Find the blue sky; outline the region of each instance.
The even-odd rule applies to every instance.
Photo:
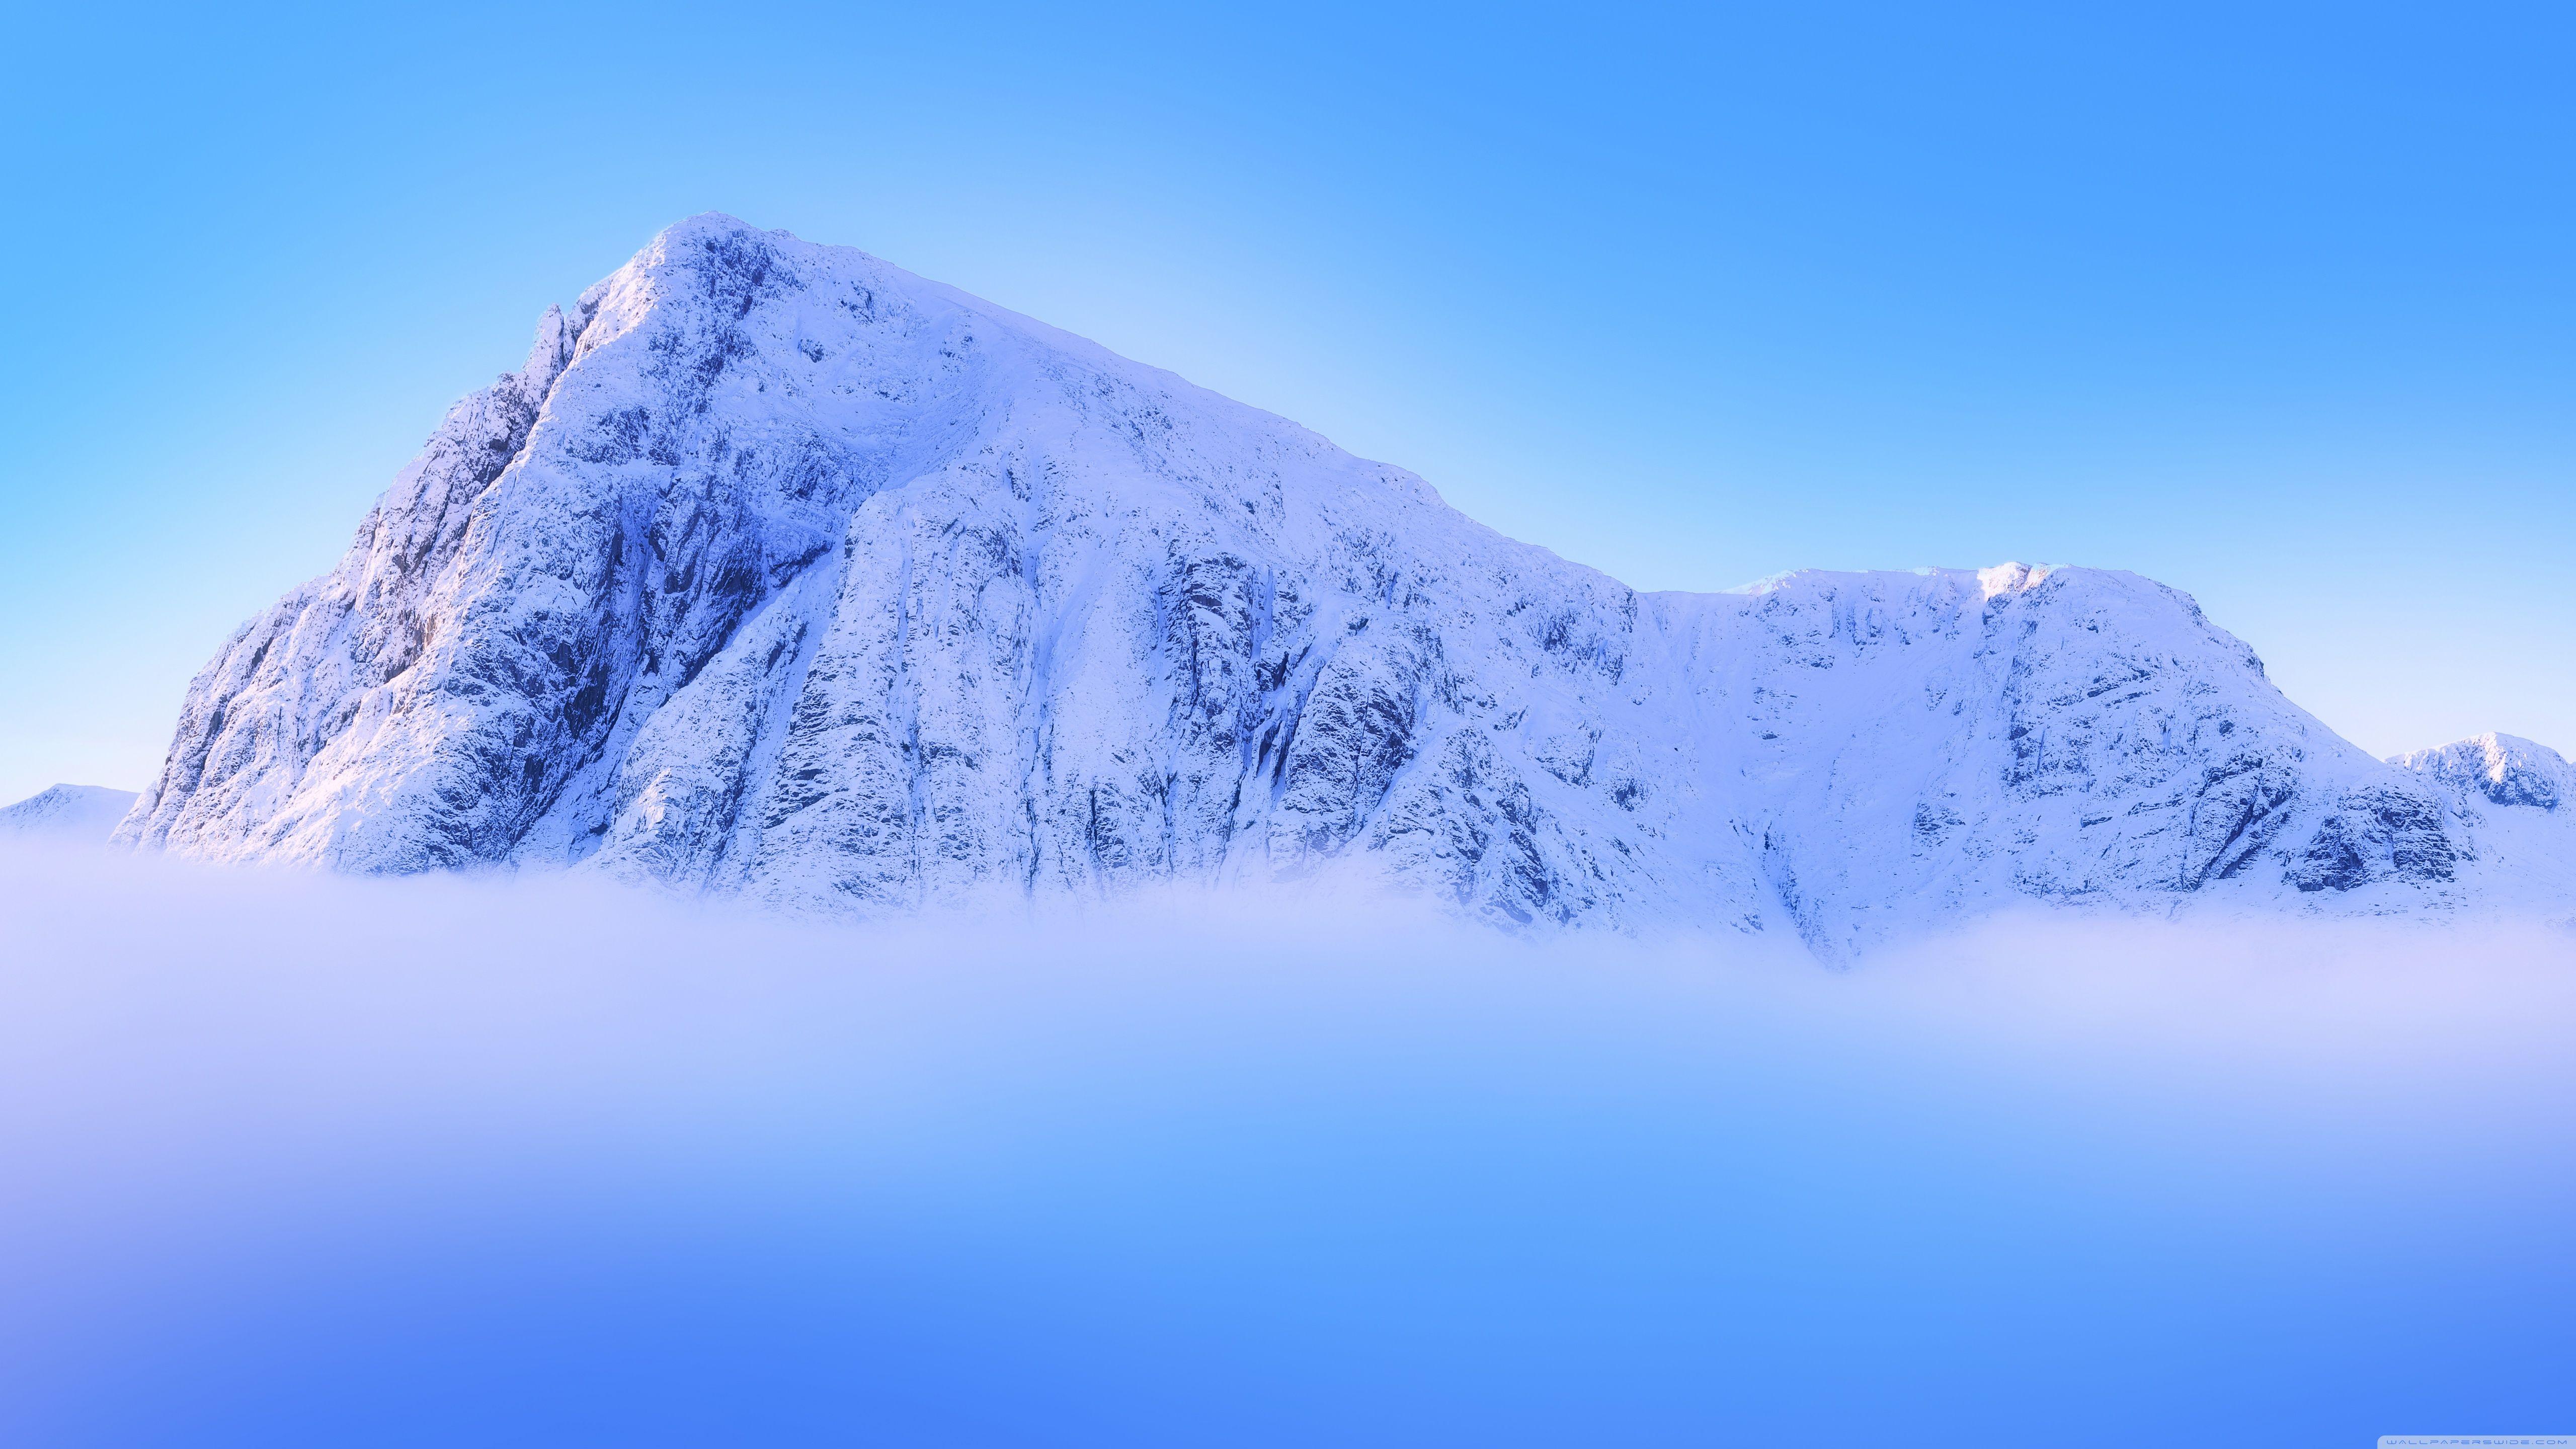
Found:
[[[455,397],[520,361],[534,322],[680,216],[708,208],[871,251],[1315,427],[1355,451],[1410,466],[1483,521],[1649,588],[1725,588],[1780,570],[2053,561],[2134,568],[2186,589],[2262,653],[2289,694],[2375,753],[2498,728],[2576,749],[2576,20],[2546,7],[2164,6],[2118,15],[1972,5],[1669,12],[991,7],[669,9],[621,6],[204,12],[21,10],[0,69],[0,265],[0,618],[0,798],[64,779],[138,787],[156,765],[187,678],[241,619],[334,560],[365,509]]]

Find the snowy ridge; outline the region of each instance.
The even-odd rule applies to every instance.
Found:
[[[2576,801],[2576,768],[2552,749],[2515,736],[2489,733],[2441,747],[2393,757],[2388,763],[2433,777],[2464,799],[2473,795],[2494,806],[2530,808],[2546,812]]]
[[[2443,795],[2463,851],[2474,863],[2471,869],[2493,894],[2539,905],[2556,915],[2576,906],[2576,767],[2552,749],[2515,736],[2489,733],[2440,747],[2394,757],[2389,763],[2429,778]]]
[[[0,838],[105,845],[137,798],[136,792],[93,786],[58,784],[0,810]]]
[[[1790,928],[1830,955],[1957,913],[2033,899],[2154,910],[2199,897],[2311,910],[2459,909],[2488,899],[2449,785],[2362,754],[2280,696],[2253,655],[2179,594],[2133,575],[2074,568],[1788,575],[1739,594],[1645,594],[1466,520],[1412,474],[1348,456],[1311,432],[867,257],[706,215],[678,225],[541,329],[525,368],[460,404],[370,515],[341,565],[244,626],[193,684],[166,765],[119,838],[209,856],[390,872],[548,861],[822,911],[875,911],[1177,878],[1213,882],[1342,874],[1397,884],[1502,924]]]

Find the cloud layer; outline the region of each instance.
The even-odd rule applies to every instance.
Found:
[[[0,1438],[56,1444],[1339,1443],[1690,1442],[2254,1443],[2557,1423],[2573,1411],[2562,1312],[2575,1283],[2574,942],[2562,935],[2286,925],[2228,930],[2014,920],[1844,973],[1733,943],[1523,945],[1360,903],[1181,895],[1036,919],[821,930],[558,881],[350,881],[105,858],[21,854],[0,861],[0,1275]]]

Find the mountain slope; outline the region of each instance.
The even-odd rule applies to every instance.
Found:
[[[137,798],[136,792],[93,786],[58,784],[0,810],[0,839],[35,840],[104,846]]]
[[[553,861],[812,909],[861,911],[1132,884],[1354,873],[1420,890],[1499,923],[1785,925],[1831,953],[1952,912],[2031,898],[2151,907],[2195,894],[2385,911],[2474,900],[2441,789],[2354,749],[2278,695],[2251,654],[2180,595],[2132,575],[2076,569],[1793,576],[1740,595],[1647,595],[1464,519],[1412,474],[1350,457],[1310,432],[870,258],[707,215],[678,225],[541,329],[526,367],[459,405],[370,516],[340,566],[245,625],[193,684],[164,770],[120,838],[222,859],[287,859],[372,872]]]
[[[2515,736],[2492,733],[2393,758],[2389,763],[2426,777],[2442,793],[2462,849],[2488,895],[2536,913],[2563,918],[2576,911],[2576,766],[2550,748]]]

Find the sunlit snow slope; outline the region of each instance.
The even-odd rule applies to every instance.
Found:
[[[138,798],[135,792],[92,786],[58,784],[0,810],[0,840],[63,842],[95,846],[104,845]]]
[[[1311,432],[873,259],[708,215],[678,225],[541,329],[526,368],[460,404],[370,516],[340,566],[244,626],[193,684],[165,766],[119,838],[220,859],[284,859],[373,872],[554,861],[805,908],[869,911],[1176,878],[1208,882],[1349,873],[1420,891],[1495,922],[1790,929],[1830,955],[1954,912],[2031,899],[2158,909],[2190,898],[2382,912],[2475,905],[2494,895],[2448,785],[2362,754],[2278,694],[2255,657],[2180,594],[2134,575],[2071,568],[1793,575],[1740,594],[1644,594],[1463,518],[1411,473],[1350,457]],[[2574,858],[2559,827],[2512,889],[2563,900]]]

